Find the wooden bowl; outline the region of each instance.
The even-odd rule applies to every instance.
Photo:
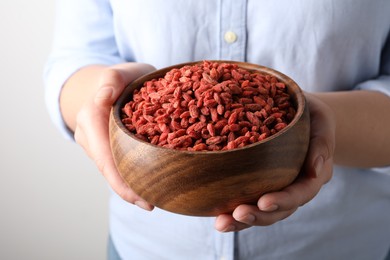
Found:
[[[137,194],[150,203],[162,209],[176,213],[195,216],[214,216],[224,213],[231,213],[239,204],[256,204],[260,196],[268,192],[280,190],[293,182],[299,173],[304,161],[309,143],[309,130],[310,126],[308,109],[302,91],[294,81],[282,73],[266,67],[252,64],[231,61],[243,69],[259,71],[276,77],[279,81],[284,82],[296,108],[296,116],[289,125],[279,132],[264,140],[238,149],[223,151],[192,152],[160,147],[140,140],[134,137],[121,122],[121,109],[130,100],[132,91],[142,86],[143,82],[156,78],[163,77],[170,69],[195,64],[194,62],[174,66],[155,71],[132,82],[113,106],[110,117],[110,139],[113,156],[118,170],[125,181]]]

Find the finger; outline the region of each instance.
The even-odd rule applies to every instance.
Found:
[[[84,133],[80,128],[80,126],[76,125],[76,128],[74,132],[74,138],[77,144],[79,144],[83,149],[87,155],[88,157],[92,159],[92,155],[91,155],[88,143],[88,139],[85,135]]]
[[[113,66],[104,71],[99,81],[100,87],[92,100],[86,104],[86,109],[83,110],[78,117],[78,125],[81,129],[78,138],[82,140],[84,146],[88,145],[88,152],[90,156],[94,160],[100,171],[106,179],[114,191],[125,200],[150,211],[154,207],[145,201],[131,190],[123,180],[120,175],[112,158],[111,149],[109,141],[108,124],[110,110],[112,105],[122,92],[125,86],[130,82],[142,75],[154,69],[152,66],[145,64],[129,63]]]
[[[88,137],[88,149],[99,170],[106,179],[109,184],[116,193],[125,200],[131,203],[138,205],[147,210],[153,209],[152,205],[149,204],[131,190],[124,181],[117,170],[115,163],[112,158],[111,149],[108,136],[108,130],[105,124],[107,124],[106,119],[98,117],[93,120],[89,118],[84,120],[81,125],[84,135]],[[102,128],[98,126],[102,124]],[[86,124],[90,127],[85,127]]]
[[[267,226],[273,224],[286,218],[293,214],[297,210],[295,209],[286,211],[268,212],[260,212],[256,206],[248,205],[241,205],[236,208],[232,215],[226,214],[219,215],[216,219],[215,224],[215,229],[221,232],[225,232],[240,231],[253,226]]]
[[[147,210],[152,210],[154,207],[145,201],[131,190],[123,180],[120,175],[112,158],[111,149],[108,136],[108,120],[107,116],[101,116],[105,114],[103,108],[99,108],[94,105],[93,102],[89,102],[86,106],[87,107],[80,112],[77,118],[77,130],[75,133],[75,137],[77,140],[86,151],[89,157],[94,160],[99,170],[105,178],[114,191],[125,200]]]
[[[129,202],[134,204],[138,203],[141,204],[140,200],[137,195],[133,192],[129,188],[123,181],[116,172],[117,170],[112,168],[112,164],[106,160],[108,159],[102,160],[95,154],[91,154],[92,148],[91,150],[88,144],[88,139],[85,135],[83,129],[82,131],[78,125],[75,131],[75,139],[78,144],[82,147],[90,158],[93,159],[99,170],[107,180],[110,185],[117,194],[125,200]],[[146,210],[150,208],[149,206],[146,206]]]
[[[270,212],[290,210],[301,206],[305,204],[313,198],[317,194],[320,189],[321,185],[322,185],[318,179],[308,178],[303,177],[302,179],[297,180],[297,181],[281,191],[269,193],[264,195],[259,199],[258,204],[259,209],[265,212]]]
[[[296,208],[282,211],[280,210],[272,212],[263,212],[258,209],[258,207],[251,205],[240,205],[233,212],[232,216],[236,222],[245,224],[251,226],[265,226],[273,224],[286,218],[295,212],[298,209]]]
[[[99,82],[100,87],[95,97],[95,104],[99,106],[111,106],[116,100],[123,91],[126,85],[143,75],[156,69],[149,64],[135,63],[123,63],[125,64],[120,64],[107,68],[101,76]]]
[[[113,160],[96,156],[94,160],[99,170],[105,178],[108,183],[113,190],[123,199],[128,202],[136,205],[146,210],[151,211],[154,207],[134,192],[124,181],[117,170],[116,166]]]
[[[123,199],[128,202],[136,205],[146,210],[151,211],[154,207],[148,203],[136,194],[123,180],[117,170],[113,161],[106,159],[102,160],[98,157],[94,160],[99,170],[103,175],[113,190]]]
[[[258,201],[258,207],[261,211],[268,212],[281,211],[292,210],[304,205],[313,199],[318,193],[324,184],[331,178],[332,174],[333,163],[332,160],[328,160],[324,165],[320,174],[318,178],[312,178],[305,175],[300,176],[299,178],[290,185],[285,188],[281,191],[268,193],[262,196]]]
[[[309,149],[307,155],[303,169],[304,173],[308,176],[314,178],[318,177],[321,172],[323,171],[323,167],[326,161],[331,160],[333,156],[333,152],[331,146],[333,146],[330,141],[326,140],[325,136],[316,135],[311,137]]]
[[[335,122],[333,118],[333,111],[327,105],[317,98],[309,94],[306,94],[307,100],[309,106],[311,122],[310,139],[310,144],[304,166],[304,172],[309,176],[314,178],[318,176],[321,171],[324,164],[327,160],[331,160],[333,156],[335,147]]]
[[[221,232],[230,232],[242,230],[250,227],[251,226],[244,223],[241,223],[235,220],[232,216],[233,215],[226,214],[222,214],[218,216],[217,215],[215,222],[215,229]]]

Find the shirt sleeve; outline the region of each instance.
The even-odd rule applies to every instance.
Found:
[[[387,38],[387,41],[384,46],[381,56],[381,61],[379,73],[378,77],[374,79],[369,80],[362,82],[356,86],[356,89],[363,90],[369,90],[382,92],[384,94],[388,95],[390,98],[390,33]]]
[[[58,0],[56,8],[56,20],[53,45],[53,48],[44,69],[45,97],[46,104],[50,117],[66,139],[73,139],[73,133],[66,126],[62,117],[59,104],[59,99],[62,86],[71,75],[84,66],[95,64],[110,65],[124,62],[119,56],[114,34],[111,8],[108,0]]]

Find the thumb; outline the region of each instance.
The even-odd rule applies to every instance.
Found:
[[[329,106],[324,103],[319,99],[312,95],[306,94],[307,99],[309,106],[310,115],[311,119],[311,129],[310,144],[308,154],[306,160],[306,170],[311,177],[317,177],[322,171],[325,162],[333,158],[335,143],[335,127],[336,129],[333,113]]]
[[[126,86],[131,82],[143,75],[156,69],[149,64],[137,63],[128,63],[118,64],[110,67],[105,70],[102,74],[99,81],[99,88],[95,96],[95,104],[99,106],[111,106],[121,94]]]
[[[114,91],[114,87],[112,86],[103,86],[99,88],[94,98],[95,104],[95,105],[100,106],[110,106],[115,102]]]

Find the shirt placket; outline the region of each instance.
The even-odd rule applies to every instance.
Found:
[[[221,9],[220,16],[220,34],[219,38],[220,42],[220,59],[224,60],[228,60],[245,61],[246,53],[246,38],[247,6],[247,0],[220,0],[220,5]]]
[[[220,59],[225,60],[245,61],[246,57],[246,41],[247,37],[246,33],[247,11],[247,0],[220,0],[220,31],[219,35],[220,49]],[[222,260],[234,260],[234,232],[228,233],[218,233],[215,242],[216,254],[216,258]]]
[[[227,233],[223,233],[217,232],[216,235],[215,246],[216,252],[215,257],[216,255],[216,260],[234,260],[234,235],[236,235],[232,232]]]

